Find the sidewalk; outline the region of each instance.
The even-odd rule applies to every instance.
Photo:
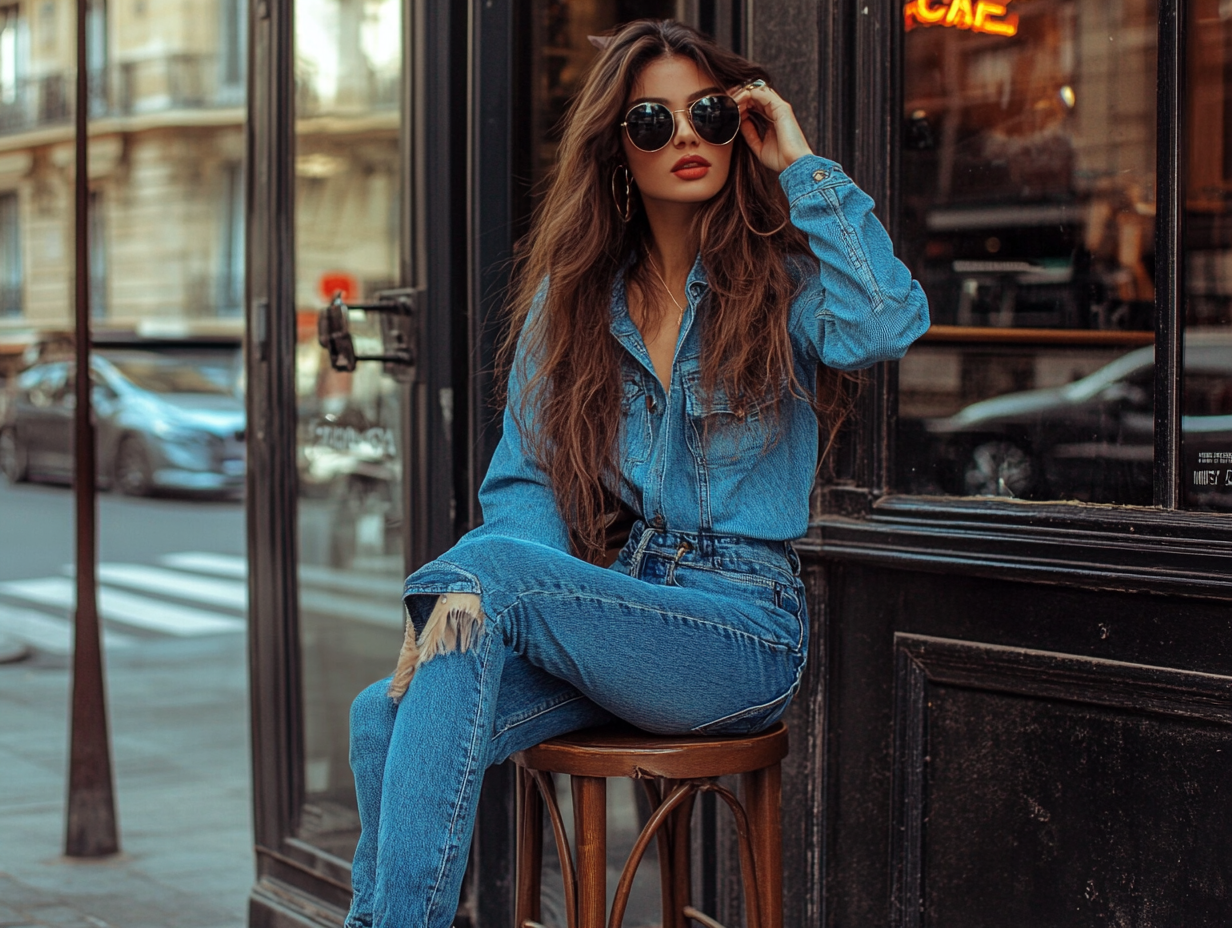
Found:
[[[113,763],[122,856],[101,862],[71,862],[62,857],[67,763],[69,660],[37,652],[28,660],[0,665],[0,928],[35,926],[73,928],[244,928],[253,873],[245,637],[233,634],[192,640],[152,641],[110,655],[107,671]]]

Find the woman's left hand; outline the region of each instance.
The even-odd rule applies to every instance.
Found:
[[[790,104],[768,86],[754,86],[746,85],[730,93],[742,110],[741,132],[747,144],[764,165],[779,173],[797,159],[813,152],[803,135]],[[758,133],[757,128],[749,115],[755,111],[770,124],[763,139]]]

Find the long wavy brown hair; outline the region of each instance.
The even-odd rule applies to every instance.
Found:
[[[524,444],[549,478],[576,555],[590,561],[601,561],[618,500],[623,350],[610,332],[612,292],[618,273],[626,273],[626,285],[648,293],[646,261],[653,235],[634,194],[634,217],[624,222],[612,194],[612,174],[624,164],[620,124],[626,101],[643,68],[663,55],[689,58],[720,87],[733,87],[770,76],[762,67],[720,47],[681,22],[640,20],[619,27],[607,40],[565,115],[557,162],[516,268],[510,302],[511,321],[497,362],[525,386],[512,411]],[[710,291],[698,314],[702,334],[701,387],[706,398],[721,390],[738,405],[760,404],[772,425],[788,393],[810,399],[831,442],[851,405],[841,374],[823,367],[816,385],[802,385],[796,376],[788,330],[789,305],[799,289],[799,268],[817,269],[805,235],[789,222],[788,205],[774,172],[763,166],[739,135],[733,143],[730,175],[723,189],[699,210],[695,223]]]

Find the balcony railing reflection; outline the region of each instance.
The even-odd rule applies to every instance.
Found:
[[[92,72],[89,77],[89,111],[91,119],[154,114],[180,110],[231,108],[244,106],[244,82],[225,79],[226,63],[217,55],[176,54],[163,57],[124,62]],[[73,120],[75,84],[73,72],[65,71],[22,80],[0,87],[0,136],[68,124]]]

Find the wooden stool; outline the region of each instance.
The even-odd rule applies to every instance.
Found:
[[[746,736],[657,736],[623,725],[587,729],[554,739],[512,756],[518,768],[516,928],[533,928],[539,923],[542,852],[542,811],[546,802],[561,862],[568,928],[604,928],[606,905],[606,777],[630,777],[642,782],[653,810],[622,871],[607,927],[620,928],[637,867],[652,837],[657,838],[661,875],[663,928],[688,928],[690,918],[710,928],[723,927],[691,906],[689,825],[695,795],[712,791],[728,802],[738,831],[747,928],[782,928],[782,877],[780,799],[780,761],[788,753],[788,733],[781,722],[761,734]],[[550,772],[571,775],[577,857],[575,868]],[[716,781],[719,776],[740,773],[744,804]]]

